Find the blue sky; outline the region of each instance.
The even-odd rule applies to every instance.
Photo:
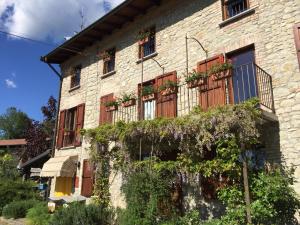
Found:
[[[44,55],[53,49],[54,47],[8,36],[0,33],[0,114],[4,113],[8,107],[13,106],[25,112],[32,118],[36,120],[42,120],[42,115],[40,108],[47,103],[48,98],[52,95],[57,99],[58,93],[59,83],[58,79],[48,66],[40,61],[40,56]],[[123,0],[66,0],[62,1],[58,0],[32,0],[28,1],[20,0],[0,0],[0,31],[3,31],[23,36],[58,46],[63,41],[65,36],[72,36],[79,28],[82,22],[86,26],[100,17],[106,12],[120,3]],[[81,10],[84,15],[84,20],[78,15]],[[53,18],[53,12],[55,12],[55,16]]]

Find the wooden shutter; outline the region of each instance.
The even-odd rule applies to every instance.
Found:
[[[300,23],[299,23],[295,25],[294,26],[294,36],[296,49],[298,60],[299,68],[300,70]]]
[[[58,149],[63,147],[64,132],[65,116],[66,110],[64,110],[60,112],[60,117],[59,122],[57,136],[58,134],[57,139],[57,147]]]
[[[93,168],[91,162],[88,160],[83,160],[83,167],[82,182],[82,186],[81,195],[87,197],[88,197],[92,196],[93,190]]]
[[[167,117],[172,118],[177,116],[177,93],[172,94],[170,95],[164,96],[159,93],[157,93],[156,112],[156,117]],[[173,81],[177,81],[177,75],[176,71],[157,77],[156,80],[156,86],[158,87],[162,85],[165,81],[169,80]]]
[[[226,94],[225,83],[225,79],[217,80],[214,81],[210,75],[207,79],[207,84],[205,85],[200,86],[199,91],[200,89],[200,93],[199,102],[200,106],[203,110],[207,110],[210,107],[218,106],[227,104],[226,103]],[[224,62],[224,57],[223,55],[219,55],[206,60],[202,61],[197,64],[197,68],[199,72],[207,72],[213,65]]]
[[[81,137],[80,130],[83,128],[84,120],[85,104],[81,104],[77,106],[76,121],[76,126],[75,130],[76,134],[75,139],[75,146],[81,146]]]
[[[114,97],[113,93],[106,95],[101,97],[100,102],[100,116],[99,123],[101,124],[108,123],[112,123],[113,117],[113,111],[107,112],[106,110],[105,103],[114,99]]]

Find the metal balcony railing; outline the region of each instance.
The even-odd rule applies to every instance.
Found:
[[[251,98],[257,97],[260,101],[260,106],[263,110],[275,113],[273,97],[272,77],[265,71],[254,63],[250,61],[250,63],[233,68],[232,72],[232,76],[213,81],[209,77],[207,82],[204,86],[193,88],[188,88],[186,84],[183,84],[178,87],[177,100],[177,116],[182,116],[188,114],[194,107],[199,106],[204,109],[211,107],[228,104],[239,104]],[[113,112],[113,122],[119,121],[121,120],[126,122],[137,121],[138,119],[138,105],[127,107],[119,107],[118,110]],[[155,111],[155,106],[151,106]],[[149,107],[146,104],[145,107]]]

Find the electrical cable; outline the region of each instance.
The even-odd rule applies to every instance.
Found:
[[[15,34],[11,33],[1,30],[0,29],[0,33],[11,36],[19,38],[33,42],[45,45],[50,46],[61,49],[75,53],[80,54],[81,54],[83,53],[78,50],[70,49],[71,48],[59,47],[61,46],[57,47],[56,45],[49,43],[37,40],[30,38]]]

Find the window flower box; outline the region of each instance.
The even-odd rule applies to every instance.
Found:
[[[165,82],[159,87],[159,92],[160,90],[161,95],[165,96],[177,93],[178,88],[178,84],[177,81],[168,80]]]
[[[160,91],[161,95],[165,96],[177,93],[177,87],[169,87],[163,90]]]
[[[225,63],[213,65],[210,70],[209,73],[212,77],[213,80],[215,81],[226,78],[231,76],[232,74],[233,65],[231,63],[225,62]]]
[[[106,111],[107,112],[116,111],[118,108],[119,103],[115,100],[111,101],[105,103]]]
[[[142,94],[142,101],[151,101],[151,100],[155,99],[156,95],[155,97],[155,90],[153,86],[151,85],[147,85],[149,86],[144,86],[142,89],[141,96]]]
[[[206,84],[207,80],[206,77],[207,79],[207,74],[205,73],[197,72],[196,70],[192,70],[194,71],[190,73],[186,76],[185,80],[187,84],[187,87],[191,89]]]
[[[155,93],[153,93],[151,94],[142,96],[142,101],[151,101],[151,100],[155,99]]]

